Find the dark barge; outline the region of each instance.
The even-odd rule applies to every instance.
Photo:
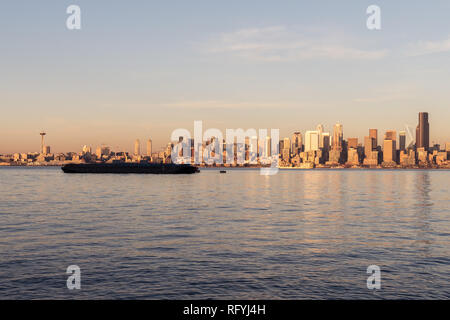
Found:
[[[65,164],[61,169],[66,173],[108,173],[131,174],[190,174],[199,172],[198,168],[189,164],[166,164],[144,163],[92,163],[88,164]]]

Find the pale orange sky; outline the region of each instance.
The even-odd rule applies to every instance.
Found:
[[[157,4],[144,2],[131,6],[125,3],[96,2],[79,0],[82,11],[82,30],[69,31],[65,27],[67,1],[34,3],[15,1],[0,4],[0,108],[0,154],[38,151],[40,144],[39,131],[44,130],[48,133],[46,140],[54,152],[80,151],[83,145],[97,146],[104,143],[115,149],[131,151],[136,137],[143,142],[152,137],[155,151],[167,144],[172,130],[179,128],[192,129],[194,120],[203,120],[205,128],[280,128],[280,138],[291,135],[293,131],[313,130],[321,122],[329,132],[337,121],[344,125],[344,137],[358,137],[361,143],[369,128],[378,128],[380,140],[385,130],[405,130],[405,123],[415,129],[418,111],[430,112],[430,140],[443,144],[450,139],[450,91],[448,87],[448,71],[450,67],[450,5],[448,1],[436,1],[433,5],[404,2],[379,1],[383,18],[382,30],[370,31],[365,27],[367,2],[357,1],[284,2],[257,1],[257,5],[240,1]]]

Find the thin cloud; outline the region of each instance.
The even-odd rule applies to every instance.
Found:
[[[388,54],[388,50],[374,50],[360,49],[333,38],[322,35],[324,34],[313,35],[309,34],[282,26],[272,26],[264,28],[255,28],[243,29],[228,33],[222,33],[214,40],[209,43],[207,51],[210,53],[228,53],[236,56],[253,60],[266,61],[296,61],[320,58],[333,59],[344,59],[371,60],[384,58]]]
[[[394,101],[405,100],[410,100],[412,99],[411,95],[395,94],[391,95],[383,95],[368,97],[362,97],[353,99],[354,102],[359,103],[378,103]]]
[[[406,55],[411,56],[419,56],[438,53],[450,52],[450,35],[448,38],[440,41],[421,41],[410,45],[406,54]]]
[[[280,102],[276,103],[260,102],[239,102],[227,101],[209,100],[207,101],[183,101],[172,103],[168,103],[164,104],[165,107],[187,109],[239,109],[237,110],[246,109],[267,109],[288,108],[295,108],[299,106],[299,103],[289,102]]]

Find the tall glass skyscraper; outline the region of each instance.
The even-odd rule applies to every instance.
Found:
[[[426,112],[420,112],[419,115],[419,122],[417,127],[416,128],[416,147],[419,148],[425,148],[425,150],[429,150],[429,132],[428,113]]]

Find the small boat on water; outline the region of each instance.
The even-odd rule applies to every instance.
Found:
[[[145,163],[91,163],[87,164],[66,164],[61,168],[64,173],[108,173],[131,174],[192,174],[200,171],[198,168],[189,164],[167,164]]]

